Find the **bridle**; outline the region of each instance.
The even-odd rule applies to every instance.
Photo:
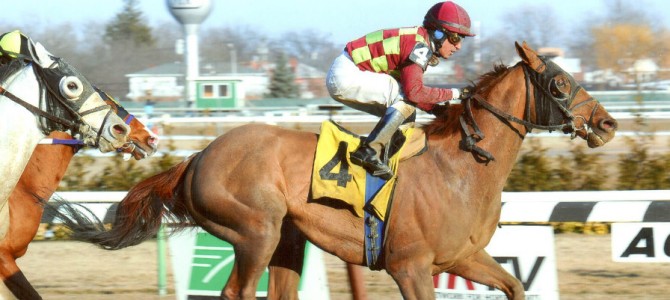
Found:
[[[135,116],[126,110],[114,99],[106,93],[94,86],[94,91],[98,93],[104,101],[113,103],[113,105],[109,105],[111,109],[115,111],[116,115],[123,120],[126,125],[130,125]],[[137,147],[134,141],[130,141],[126,143],[120,148],[115,149],[118,152],[123,152],[130,153],[134,152]]]
[[[477,94],[463,100],[464,111],[459,118],[464,135],[460,145],[463,150],[471,152],[476,155],[478,159],[486,163],[496,159],[491,154],[475,144],[485,138],[475,120],[472,111],[472,104],[473,100],[482,107],[493,114],[516,133],[522,140],[525,136],[510,123],[513,122],[523,125],[527,133],[535,129],[552,131],[560,130],[566,133],[571,133],[571,138],[575,139],[577,131],[586,129],[588,133],[592,131],[594,117],[599,105],[598,101],[591,97],[573,106],[572,103],[577,94],[582,88],[570,75],[553,62],[540,56],[539,58],[542,62],[536,69],[532,69],[528,64],[520,62],[524,72],[526,91],[526,107],[524,115],[524,119],[520,119],[495,107],[488,102],[481,95]],[[575,109],[592,101],[596,101],[588,120],[584,116],[572,114]],[[535,112],[536,123],[531,121],[531,94],[530,90],[531,84],[534,88]],[[571,90],[563,93],[560,88],[565,86],[565,82],[557,82],[557,76],[569,81]],[[582,127],[575,127],[575,118],[584,120]]]
[[[43,71],[40,66],[31,61],[28,63],[33,65],[33,69],[35,72],[40,86],[44,86],[47,92],[60,103],[60,107],[64,109],[74,116],[74,120],[70,120],[56,114],[48,112],[40,107],[36,107],[7,90],[0,85],[0,95],[4,96],[9,99],[25,108],[33,114],[46,119],[52,122],[63,126],[63,129],[70,130],[72,135],[79,135],[83,136],[83,141],[85,145],[97,148],[102,137],[102,132],[109,117],[112,112],[111,106],[105,104],[82,112],[77,111],[69,105],[71,100],[66,99],[59,93],[53,90],[50,85],[43,82],[44,78]],[[101,125],[94,136],[90,136],[91,126],[85,123],[83,119],[86,115],[100,111],[108,109]],[[44,123],[40,122],[42,132],[46,135],[50,131]],[[50,68],[59,63],[60,59],[54,57],[54,62]],[[78,106],[81,107],[89,99],[86,99]],[[39,97],[44,99],[45,97]]]

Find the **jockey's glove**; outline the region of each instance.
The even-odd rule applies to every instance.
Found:
[[[451,88],[452,96],[452,100],[459,99],[460,99],[461,93],[460,89],[456,88]]]

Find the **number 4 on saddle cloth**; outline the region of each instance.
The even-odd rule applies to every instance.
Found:
[[[394,134],[389,146],[388,163],[393,172],[393,176],[388,181],[371,175],[361,166],[351,163],[349,154],[357,149],[363,138],[348,131],[332,121],[323,121],[317,145],[311,183],[311,198],[316,201],[322,198],[334,199],[342,201],[350,205],[353,211],[358,217],[365,218],[366,261],[368,266],[372,269],[378,269],[377,262],[381,251],[384,233],[384,223],[390,207],[389,203],[397,180],[397,172],[399,164],[406,159],[423,153],[427,148],[425,133],[421,130],[413,127],[401,129]]]

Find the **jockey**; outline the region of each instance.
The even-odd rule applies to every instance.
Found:
[[[392,171],[380,157],[383,149],[399,126],[415,115],[415,106],[425,111],[431,111],[435,105],[464,96],[462,90],[426,87],[423,83],[423,74],[429,66],[437,65],[440,57],[446,59],[459,50],[464,36],[474,36],[470,29],[471,23],[468,13],[460,6],[451,1],[437,3],[430,8],[424,18],[423,26],[380,30],[366,35],[347,44],[342,54],[335,59],[327,75],[326,83],[329,93],[335,100],[353,108],[381,117],[379,122],[358,149],[351,153],[351,162],[362,166],[371,174],[388,180],[392,175]]]

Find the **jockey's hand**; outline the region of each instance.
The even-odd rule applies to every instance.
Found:
[[[435,105],[430,111],[427,112],[435,116],[439,116],[445,114],[449,107],[449,102],[445,102],[442,104]]]

